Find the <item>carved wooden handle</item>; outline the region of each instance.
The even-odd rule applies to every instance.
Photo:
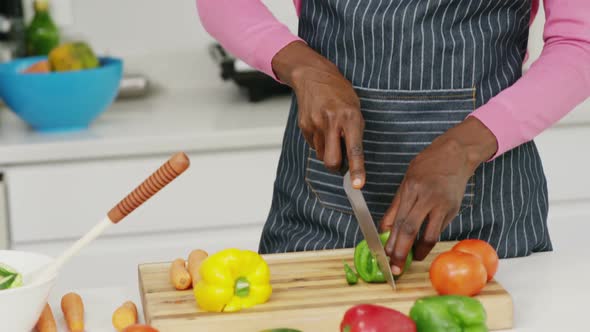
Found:
[[[189,167],[190,161],[185,153],[180,152],[173,156],[155,172],[134,190],[109,211],[108,216],[113,223],[117,223],[154,195],[156,193],[171,182]]]

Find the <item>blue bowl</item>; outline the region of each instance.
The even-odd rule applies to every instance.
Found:
[[[97,68],[88,70],[62,72],[40,73],[22,73],[26,68],[35,63],[46,59],[46,57],[31,57],[16,60],[0,65],[0,97],[17,115],[34,129],[42,132],[68,131],[84,129],[113,102],[117,94],[122,76],[122,60],[106,57],[99,58],[101,66]]]

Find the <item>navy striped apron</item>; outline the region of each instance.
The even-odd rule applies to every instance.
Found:
[[[462,121],[470,113],[519,79],[527,44],[531,1],[522,0],[302,0],[299,34],[310,46],[336,64],[345,77],[351,81],[361,101],[361,110],[366,123],[363,139],[365,152],[367,180],[363,191],[376,223],[382,218],[404,176],[409,162],[438,136]],[[548,206],[546,181],[535,142],[528,142],[479,167],[467,185],[459,214],[441,234],[440,240],[479,238],[490,242],[502,257],[514,257],[552,249],[547,227]],[[327,170],[304,139],[297,124],[297,104],[293,97],[275,183],[271,210],[263,231],[259,250],[263,253],[312,250],[352,247],[363,238],[342,187],[342,177]]]

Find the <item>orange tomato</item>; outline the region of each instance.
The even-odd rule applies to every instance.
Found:
[[[499,258],[496,251],[490,244],[485,241],[476,239],[469,239],[461,241],[452,248],[453,251],[459,251],[471,254],[477,256],[483,263],[486,269],[487,273],[487,281],[492,280],[494,276],[497,271],[499,263]]]
[[[439,255],[432,263],[430,269],[430,279],[433,286],[438,293],[442,295],[454,295],[473,296],[479,293],[487,283],[487,272],[481,260],[474,255],[458,251],[449,251]]]
[[[122,331],[123,332],[159,332],[159,331],[152,327],[147,325],[139,324],[135,324],[130,326],[129,326]]]

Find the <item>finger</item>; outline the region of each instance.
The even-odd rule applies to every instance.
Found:
[[[397,227],[401,221],[406,219],[408,214],[412,208],[416,201],[417,197],[416,192],[411,191],[407,190],[407,187],[404,180],[399,188],[393,200],[398,199],[397,207],[395,211],[395,215],[392,215],[392,217],[387,217],[394,219],[391,221],[386,221],[387,224],[390,224],[391,234],[386,244],[385,249],[386,253],[391,257],[393,255],[395,243],[397,239],[399,231],[399,227]]]
[[[345,138],[348,161],[353,187],[356,189],[360,189],[364,186],[366,177],[364,161],[364,155],[362,137],[363,139],[363,130],[362,119],[360,124],[356,121],[349,121],[349,123],[344,129]]]
[[[313,135],[314,146],[316,151],[316,155],[319,160],[323,161],[324,159],[324,145],[325,143],[323,135],[318,131],[316,131]]]
[[[457,217],[459,213],[460,207],[458,207],[453,209],[448,213],[445,218],[442,225],[441,232],[442,233],[451,222]]]
[[[334,128],[328,131],[325,136],[324,159],[324,163],[327,168],[333,171],[336,171],[340,169],[342,159],[340,131],[338,129]]]
[[[416,241],[416,245],[414,247],[414,259],[418,261],[423,260],[427,256],[438,241],[438,239],[443,229],[443,223],[446,217],[445,214],[440,212],[439,209],[435,209],[429,214],[428,221],[427,225],[422,236]]]
[[[313,138],[313,134],[312,131],[308,130],[301,129],[301,132],[304,137],[305,140],[311,148],[315,149]]]
[[[311,147],[315,149],[314,145],[313,136],[314,129],[313,126],[304,116],[301,109],[299,109],[298,120],[298,125],[302,134],[309,145]]]
[[[413,245],[419,230],[425,219],[430,212],[430,207],[427,202],[418,200],[406,217],[393,227],[398,229],[393,251],[390,260],[393,275],[398,275],[402,273],[408,255]]]
[[[380,224],[380,228],[381,232],[385,232],[391,230],[393,226],[394,220],[397,214],[401,200],[400,199],[399,189],[398,187],[398,191],[395,195],[392,203],[387,210],[384,215],[382,219]]]
[[[444,218],[442,223],[441,226],[439,234],[442,234],[453,220],[454,220],[457,215],[458,214],[454,211],[446,215],[446,217]]]

